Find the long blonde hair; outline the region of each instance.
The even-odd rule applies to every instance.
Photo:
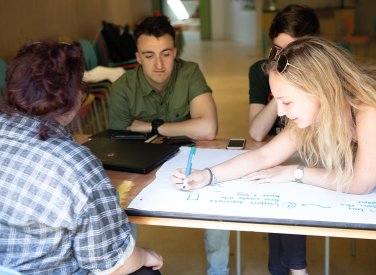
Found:
[[[333,184],[338,191],[342,191],[351,180],[353,176],[353,164],[356,152],[356,129],[355,114],[364,105],[376,108],[376,68],[367,68],[357,63],[349,53],[333,42],[322,38],[312,37],[305,37],[291,43],[279,54],[286,56],[291,66],[287,66],[285,71],[280,73],[282,77],[296,87],[319,98],[321,105],[316,122],[307,128],[299,129],[292,123],[287,123],[296,135],[298,150],[302,158],[306,161],[308,166],[320,166],[330,171],[336,171],[336,176]],[[277,61],[271,61],[268,67],[268,71],[277,72]]]

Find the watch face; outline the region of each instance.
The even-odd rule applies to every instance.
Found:
[[[296,169],[294,173],[294,177],[299,180],[301,180],[303,178],[304,174],[303,170],[298,168],[299,169]]]

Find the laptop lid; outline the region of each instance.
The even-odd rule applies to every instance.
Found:
[[[146,143],[142,140],[115,139],[110,137],[96,137],[83,144],[83,145],[88,147],[94,155],[100,159],[105,169],[116,170],[145,174],[149,172],[167,160],[179,151],[179,146],[171,145]]]
[[[107,138],[124,139],[134,139],[145,140],[154,135],[150,133],[148,133],[134,132],[126,130],[116,130],[108,129],[101,132],[95,134],[90,137],[91,138],[96,138],[103,137]]]

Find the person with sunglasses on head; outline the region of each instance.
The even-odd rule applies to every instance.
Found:
[[[130,223],[125,212],[120,206],[118,194],[103,168],[101,163],[86,147],[75,142],[65,127],[71,122],[78,112],[85,97],[84,87],[82,80],[84,72],[84,59],[80,43],[69,44],[52,41],[42,41],[23,46],[8,66],[4,99],[0,112],[0,145],[1,149],[0,168],[0,266],[5,266],[26,274],[118,274],[157,275],[163,264],[163,258],[151,249],[137,247],[131,235]]]
[[[242,178],[253,183],[278,183],[293,182],[353,194],[365,194],[373,192],[376,186],[376,144],[376,129],[374,125],[376,118],[376,67],[367,67],[358,63],[347,51],[331,41],[316,37],[305,37],[292,42],[280,52],[278,56],[266,66],[269,76],[270,87],[277,104],[278,116],[287,116],[287,125],[282,131],[267,143],[258,149],[244,153],[234,158],[204,170],[193,170],[187,178],[184,173],[184,168],[177,169],[172,175],[172,179],[180,189],[183,183],[188,184],[187,191],[212,184]],[[281,165],[297,152],[305,165]],[[272,274],[288,274],[288,270],[270,270]],[[305,274],[305,270],[294,270],[291,274]],[[288,246],[286,250],[295,248]]]
[[[319,35],[320,26],[319,21],[313,9],[308,7],[293,4],[287,6],[277,13],[272,21],[269,31],[269,38],[274,43],[270,50],[268,60],[262,60],[255,63],[249,68],[249,133],[252,138],[257,141],[263,141],[266,137],[274,136],[282,131],[285,125],[285,118],[277,116],[277,103],[271,92],[268,79],[268,75],[262,70],[269,60],[274,60],[278,55],[278,53],[290,43],[301,37],[309,35]],[[274,274],[286,274],[290,268],[293,272],[300,272],[305,275],[305,267],[307,266],[305,253],[306,249],[306,236],[302,235],[281,234],[269,233],[269,270]]]
[[[276,135],[284,128],[284,119],[277,116],[277,109],[276,102],[271,93],[267,75],[263,71],[262,67],[268,60],[259,60],[250,67],[249,72],[249,133],[250,137],[257,141],[261,141],[265,139],[267,135]],[[298,38],[309,35],[314,36],[319,35],[320,26],[319,21],[313,9],[303,6],[293,4],[287,6],[277,13],[273,19],[269,31],[269,37],[273,44],[269,54],[269,59],[273,59],[277,55],[279,51]]]

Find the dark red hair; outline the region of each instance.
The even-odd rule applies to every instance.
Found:
[[[2,109],[6,113],[11,114],[15,111],[23,113],[27,115],[40,118],[46,126],[51,121],[56,121],[56,118],[73,110],[77,103],[79,91],[82,89],[82,81],[84,69],[84,62],[82,50],[79,43],[68,44],[54,41],[46,41],[42,42],[37,42],[23,46],[9,65],[6,78],[6,86],[4,96],[4,105]],[[42,128],[40,135],[43,140],[46,136]]]

